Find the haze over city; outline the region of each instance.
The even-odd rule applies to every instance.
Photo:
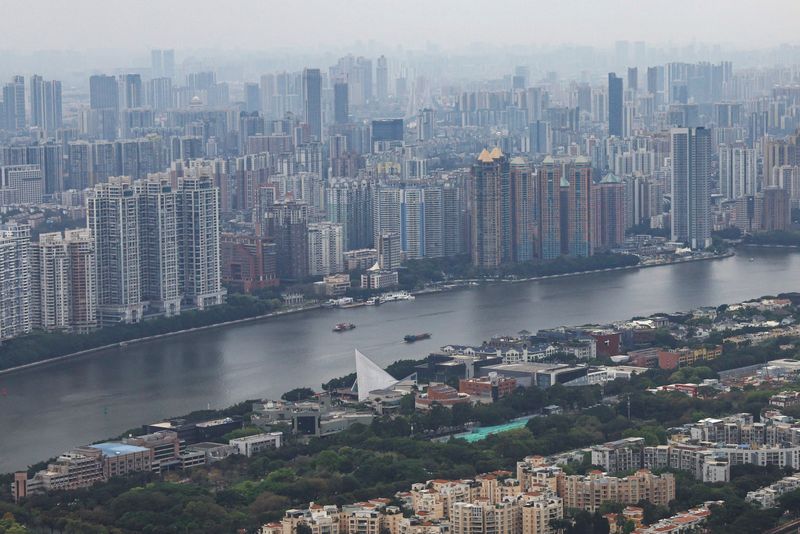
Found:
[[[800,9],[798,0],[645,2],[629,0],[186,1],[0,1],[0,381],[0,533],[121,534],[800,534]]]

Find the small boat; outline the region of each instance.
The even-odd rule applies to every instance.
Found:
[[[382,304],[381,303],[380,298],[376,296],[375,296],[366,300],[365,304],[369,306]]]
[[[413,342],[430,338],[432,334],[430,333],[423,333],[419,334],[411,334],[404,336],[404,341],[407,343],[413,343]]]
[[[752,257],[750,257],[749,260],[749,262],[754,262],[754,258]]]
[[[337,332],[338,333],[348,331],[353,329],[357,326],[351,323],[339,323],[333,328],[333,332]]]

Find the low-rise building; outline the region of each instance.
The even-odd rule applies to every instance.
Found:
[[[489,373],[489,376],[461,379],[459,382],[459,392],[467,394],[476,402],[491,403],[501,398],[513,393],[517,386],[516,379],[502,376],[495,373]]]
[[[425,392],[416,396],[415,401],[415,407],[419,410],[430,410],[434,404],[438,404],[444,407],[449,408],[457,404],[463,404],[471,402],[470,396],[465,393],[460,393],[450,386],[443,384],[429,385]]]
[[[265,450],[279,449],[282,445],[283,432],[271,432],[269,433],[262,433],[230,440],[229,445],[235,447],[238,454],[248,457]]]

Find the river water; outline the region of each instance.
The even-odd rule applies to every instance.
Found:
[[[221,408],[248,398],[277,397],[289,389],[301,386],[319,387],[324,380],[354,371],[353,349],[357,348],[383,366],[401,358],[419,358],[443,345],[477,343],[494,335],[556,326],[620,320],[661,311],[671,312],[735,301],[786,291],[800,291],[800,251],[749,249],[732,258],[635,270],[610,272],[524,283],[504,283],[419,297],[415,300],[344,310],[319,310],[195,333],[110,350],[0,376],[0,454],[0,472],[7,472],[55,455],[71,447],[112,436],[135,426],[207,407]],[[433,338],[411,344],[401,341],[406,333],[432,332]],[[337,334],[330,331],[337,322],[356,323],[357,329]]]

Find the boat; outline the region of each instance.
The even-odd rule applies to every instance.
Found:
[[[432,333],[422,333],[418,334],[411,334],[404,336],[404,340],[406,343],[410,343],[421,340],[428,339],[431,337]]]
[[[397,292],[390,292],[385,294],[381,296],[381,302],[391,302],[405,300],[413,300],[416,298],[406,291],[401,291]]]
[[[357,326],[351,323],[339,323],[333,328],[333,332],[337,332],[338,333],[348,331],[353,329]]]
[[[754,262],[754,258],[752,257],[750,257],[749,260],[750,262]]]
[[[376,305],[380,305],[381,301],[379,297],[375,296],[372,297],[366,300],[365,304],[369,306]]]

